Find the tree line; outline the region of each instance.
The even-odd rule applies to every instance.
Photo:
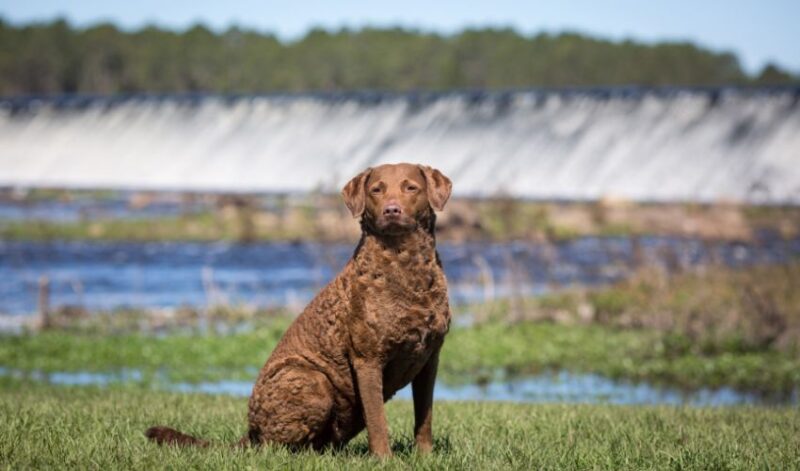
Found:
[[[368,89],[401,91],[418,89],[433,90],[472,88],[510,88],[627,85],[657,86],[766,85],[799,84],[800,79],[771,64],[752,77],[745,72],[734,54],[709,50],[687,42],[647,44],[630,41],[610,41],[573,33],[524,35],[510,29],[468,29],[456,34],[445,35],[400,28],[374,28],[329,30],[313,29],[296,41],[282,41],[272,34],[233,27],[219,34],[200,24],[181,32],[152,27],[127,32],[107,23],[79,29],[62,20],[39,24],[13,25],[0,19],[0,95],[77,93],[196,92],[253,92],[332,91]]]

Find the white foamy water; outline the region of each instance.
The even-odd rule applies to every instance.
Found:
[[[680,90],[665,91],[542,92],[534,91],[489,94],[399,95],[300,96],[214,97],[136,97],[120,100],[4,102],[0,115],[0,186],[12,186],[262,192],[304,192],[314,190],[337,192],[347,179],[365,167],[388,162],[407,161],[429,163],[452,177],[457,195],[481,196],[508,195],[528,198],[577,200],[616,197],[645,201],[741,201],[800,204],[800,90]]]

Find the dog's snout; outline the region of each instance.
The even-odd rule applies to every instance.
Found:
[[[386,216],[399,216],[402,214],[402,210],[400,206],[396,204],[389,204],[384,207],[383,211],[383,215]]]

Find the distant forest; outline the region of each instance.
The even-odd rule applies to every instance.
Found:
[[[614,42],[571,33],[525,36],[511,29],[469,29],[450,36],[405,29],[312,30],[298,40],[285,43],[271,34],[236,28],[219,33],[199,25],[182,32],[149,27],[135,31],[123,31],[108,23],[78,29],[59,19],[51,23],[14,26],[0,19],[0,95],[76,93],[183,92],[251,92],[373,90],[434,90],[476,88],[496,89],[501,88],[633,85],[653,86],[676,85],[697,85],[800,84],[800,79],[771,64],[754,77],[744,72],[735,54],[708,50],[691,43],[676,42],[648,44],[626,41]]]

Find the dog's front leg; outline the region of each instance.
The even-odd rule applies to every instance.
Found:
[[[362,359],[357,359],[353,362],[358,384],[357,386],[362,401],[370,451],[377,456],[383,457],[392,455],[389,445],[388,428],[384,407],[383,394],[383,371],[379,362]]]
[[[415,438],[418,450],[422,453],[429,453],[432,449],[433,442],[432,437],[432,421],[433,395],[434,387],[438,365],[439,351],[437,350],[431,356],[423,368],[412,381],[412,388],[415,417]]]

